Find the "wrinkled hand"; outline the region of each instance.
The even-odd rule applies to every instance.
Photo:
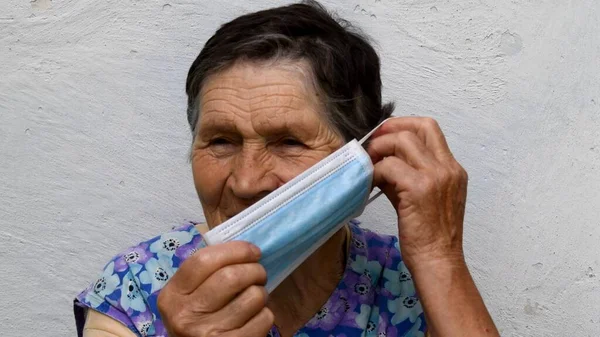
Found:
[[[415,266],[447,261],[460,263],[464,262],[462,244],[463,222],[468,178],[466,172],[454,158],[439,126],[432,118],[398,117],[385,122],[372,136],[368,150],[374,165],[374,184],[382,190],[397,210],[400,242],[403,259],[410,270]]]
[[[158,297],[158,309],[170,337],[235,336],[248,336],[263,337],[267,335],[274,322],[274,314],[266,307],[267,293],[264,287],[267,277],[266,271],[258,262],[261,254],[258,248],[246,242],[237,241],[211,246],[201,249],[185,261],[170,281],[161,291]]]

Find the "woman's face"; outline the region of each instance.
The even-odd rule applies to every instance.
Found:
[[[205,82],[201,95],[201,114],[192,150],[192,166],[195,186],[209,227],[212,228],[226,221],[299,174],[343,145],[343,139],[331,129],[321,113],[322,107],[317,94],[301,70],[307,65],[299,63],[294,66],[261,65],[246,63],[239,63],[225,71],[212,76]]]

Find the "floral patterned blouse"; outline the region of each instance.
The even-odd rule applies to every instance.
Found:
[[[342,279],[326,303],[307,324],[296,333],[294,337],[333,336],[424,336],[425,326],[424,315],[410,275],[401,258],[397,239],[393,236],[381,235],[360,227],[356,220],[350,223],[352,244]],[[85,309],[91,308],[118,320],[139,336],[167,336],[157,306],[158,294],[184,261],[200,247],[202,237],[193,223],[188,223],[172,231],[128,249],[118,255],[107,264],[98,279],[76,297],[74,307],[78,333],[81,337],[85,318]],[[277,329],[273,327],[268,336],[279,336]]]

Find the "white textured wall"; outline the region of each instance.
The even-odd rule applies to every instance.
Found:
[[[111,0],[1,0],[0,13],[0,336],[66,336],[75,334],[70,301],[93,278],[107,260],[124,247],[169,229],[172,224],[201,217],[186,158],[189,142],[185,116],[184,82],[187,70],[203,44],[220,24],[245,12],[280,4],[276,1]],[[410,0],[329,0],[324,3],[364,28],[377,42],[382,56],[386,97],[397,101],[397,114],[431,115],[439,119],[457,156],[470,173],[470,190],[464,242],[472,270],[503,336],[599,336],[600,330],[600,2],[596,0]],[[365,218],[378,221],[382,230],[393,231],[393,212],[384,201],[370,208]]]

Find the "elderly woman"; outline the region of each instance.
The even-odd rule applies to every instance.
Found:
[[[194,181],[207,224],[190,223],[124,251],[108,263],[100,277],[74,301],[79,336],[255,336],[495,336],[499,335],[466,267],[462,245],[462,229],[468,176],[453,157],[438,125],[430,118],[393,118],[383,124],[370,138],[368,153],[374,165],[373,184],[382,190],[398,213],[398,238],[371,232],[353,220],[332,236],[268,295],[265,289],[267,274],[261,262],[261,249],[245,241],[235,241],[203,247],[203,234],[238,214],[353,139],[359,139],[391,115],[393,104],[382,105],[379,57],[369,43],[345,21],[332,18],[318,3],[307,2],[245,15],[222,26],[206,44],[190,69],[187,81],[188,119],[193,136],[191,159]]]

